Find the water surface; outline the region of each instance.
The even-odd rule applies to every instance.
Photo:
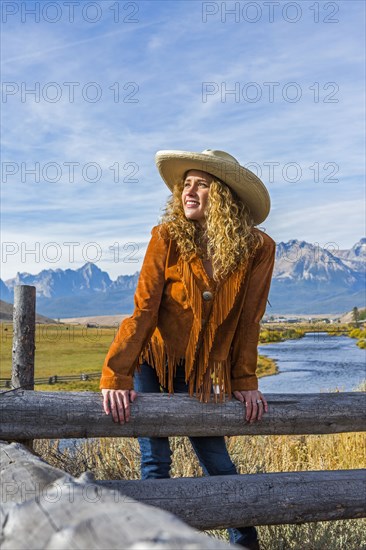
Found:
[[[359,348],[356,344],[356,340],[345,335],[331,336],[326,332],[319,332],[315,333],[306,333],[303,338],[270,344],[260,345],[258,349],[260,354],[274,359],[278,365],[279,374],[264,377],[259,379],[259,391],[270,393],[305,393],[328,392],[337,389],[341,391],[353,391],[366,377],[366,350]]]

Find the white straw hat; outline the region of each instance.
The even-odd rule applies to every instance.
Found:
[[[203,171],[215,176],[228,185],[249,208],[254,222],[256,225],[263,222],[269,214],[270,208],[270,196],[264,184],[254,173],[240,165],[238,161],[231,155],[223,151],[206,149],[201,153],[173,150],[163,150],[156,153],[155,160],[157,167],[162,178],[170,190],[173,191],[174,185],[183,179],[185,172],[193,169]]]

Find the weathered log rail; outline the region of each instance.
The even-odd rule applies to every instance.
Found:
[[[113,489],[99,486],[86,475],[76,478],[48,464],[30,452],[28,448],[18,443],[7,444],[0,441],[1,485],[1,529],[0,542],[2,550],[54,550],[84,548],[95,550],[105,549],[186,550],[218,550],[230,547],[225,543],[197,532],[170,513],[123,496]]]
[[[78,503],[73,508],[74,521],[79,521],[86,511],[77,512],[86,503],[95,505],[89,508],[92,516],[98,513],[98,503],[113,502],[120,514],[126,514],[127,524],[135,515],[154,514],[152,507],[167,511],[197,529],[221,528],[248,525],[261,525],[312,522],[316,514],[318,521],[365,517],[366,470],[355,470],[292,472],[265,474],[253,474],[192,478],[181,478],[153,480],[96,481],[91,474],[87,473],[76,479],[62,471],[49,465],[20,444],[0,442],[0,459],[2,479],[1,489],[2,511],[6,522],[9,511],[16,515],[19,511],[13,507],[36,500],[41,511],[53,504],[58,512],[53,518],[53,524],[58,522],[59,506],[58,501],[65,503]],[[138,503],[150,506],[141,508]]]
[[[317,521],[328,521],[338,519],[360,518],[366,516],[366,470],[349,470],[292,472],[250,474],[194,478],[179,478],[159,480],[144,480],[96,481],[97,487],[111,489],[125,499],[131,498],[137,501],[161,508],[172,513],[191,526],[200,529],[215,529],[248,525],[266,525],[313,522],[315,517]]]
[[[366,392],[356,392],[308,394],[266,394],[269,410],[260,421],[250,424],[245,419],[245,408],[236,398],[222,404],[216,403],[201,403],[196,399],[185,395],[149,394],[140,394],[131,406],[131,421],[124,424],[114,423],[111,416],[106,416],[103,410],[101,394],[93,392],[47,392],[14,390],[0,393],[0,439],[13,441],[40,438],[133,437],[141,436],[150,437],[178,436],[247,435],[295,434],[322,434],[365,431],[366,422]]]

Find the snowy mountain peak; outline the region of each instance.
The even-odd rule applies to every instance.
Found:
[[[270,301],[275,311],[300,312],[346,311],[355,306],[364,308],[364,275],[366,252],[366,238],[361,238],[351,249],[343,250],[328,246],[323,248],[317,243],[309,243],[303,240],[292,239],[287,242],[279,242],[276,247],[276,258],[271,285]],[[99,315],[115,313],[132,313],[134,305],[134,294],[138,280],[139,272],[129,275],[120,275],[115,281],[111,280],[108,274],[92,262],[88,262],[76,269],[44,269],[35,275],[25,272],[18,272],[15,277],[4,282],[0,281],[1,299],[12,303],[14,285],[26,284],[36,286],[38,311],[52,317],[66,317],[83,316],[88,314]]]
[[[362,238],[353,246],[349,252],[348,258],[350,259],[355,258],[360,258],[365,259],[366,257],[366,238]]]
[[[95,264],[91,262],[87,262],[81,267],[76,270],[76,271],[80,272],[91,273],[89,274],[96,273],[103,273],[101,269]]]

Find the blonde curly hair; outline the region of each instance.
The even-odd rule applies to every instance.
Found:
[[[263,238],[259,232],[253,229],[254,225],[249,209],[225,183],[214,177],[209,188],[208,202],[204,213],[206,223],[204,229],[197,220],[186,219],[182,202],[182,194],[185,178],[185,174],[181,180],[174,185],[172,196],[167,201],[162,214],[160,223],[168,232],[170,238],[176,240],[179,251],[185,261],[189,260],[193,254],[197,254],[202,258],[207,258],[211,260],[213,269],[213,277],[215,281],[222,280],[239,266],[248,260],[263,243]]]

